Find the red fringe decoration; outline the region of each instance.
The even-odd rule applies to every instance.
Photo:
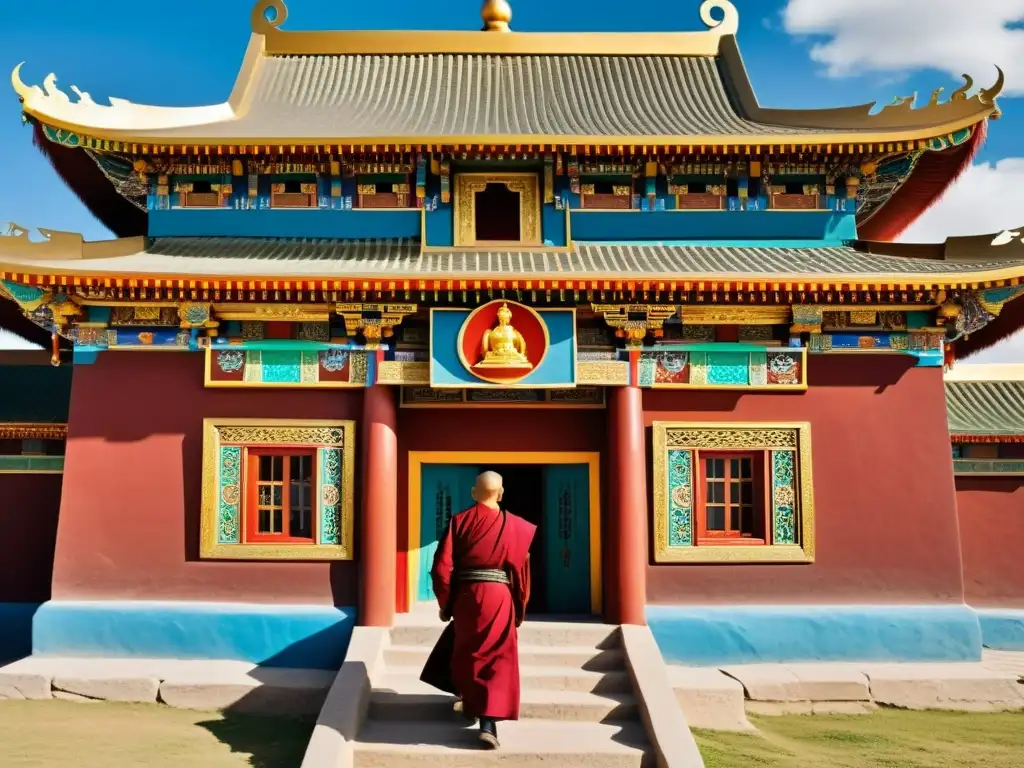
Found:
[[[50,141],[45,136],[39,123],[33,126],[33,143],[47,158],[56,172],[92,214],[96,218],[117,237],[145,236],[148,229],[148,216],[118,194],[111,183],[92,159],[81,149],[69,148]]]
[[[976,125],[971,137],[961,146],[941,152],[927,152],[921,158],[908,180],[876,214],[858,227],[858,235],[862,240],[893,241],[947,192],[952,185],[970,166],[983,145],[987,135],[987,120]]]
[[[50,334],[25,317],[18,306],[12,301],[0,299],[0,327],[5,329],[44,349],[50,348],[51,343]]]
[[[1013,335],[1024,327],[1024,297],[1018,297],[1005,304],[999,316],[983,329],[972,334],[968,338],[959,340],[955,342],[958,358],[965,359]]]
[[[973,435],[951,434],[950,438],[952,443],[973,444],[1012,443],[1024,443],[1024,435]]]

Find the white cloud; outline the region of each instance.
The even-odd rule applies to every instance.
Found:
[[[0,351],[42,349],[39,345],[32,343],[13,333],[4,329],[0,328]]]
[[[941,242],[947,237],[995,233],[1008,229],[1019,230],[1024,224],[1024,209],[1019,202],[1019,192],[1024,186],[1024,158],[1007,158],[995,163],[984,163],[971,166],[938,202],[910,227],[900,240],[906,242]],[[1024,362],[1024,331],[1020,331],[1012,337],[968,359],[969,363],[993,363]]]
[[[938,242],[948,237],[998,233],[1005,229],[1018,229],[1024,226],[1024,208],[1019,198],[1024,185],[1024,158],[1003,158],[995,163],[982,163],[971,166],[938,201],[915,222],[899,240],[906,242]]]
[[[782,13],[784,29],[791,34],[828,37],[826,41],[813,44],[811,58],[825,67],[829,76],[840,77],[874,71],[890,73],[932,68],[947,72],[956,77],[965,72],[971,74],[983,88],[995,81],[994,64],[1006,71],[1007,83],[1004,95],[1024,95],[1024,30],[1010,27],[1024,20],[1024,0],[848,0],[789,0]]]

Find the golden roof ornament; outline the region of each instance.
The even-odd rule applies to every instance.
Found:
[[[484,31],[501,32],[509,32],[512,15],[512,10],[510,4],[505,0],[485,0],[481,10],[481,14],[484,24]]]
[[[526,356],[527,351],[525,339],[511,324],[512,312],[504,302],[497,312],[498,324],[492,329],[485,331],[481,340],[481,351],[484,358],[473,368],[531,370],[533,365]]]

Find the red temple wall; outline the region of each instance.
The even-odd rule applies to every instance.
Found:
[[[203,386],[204,356],[192,353],[101,354],[93,365],[76,367],[72,390],[62,498],[53,571],[53,599],[158,599],[355,605],[357,596],[357,567],[354,561],[325,563],[198,561],[202,466],[202,427],[204,418],[359,419],[362,401],[361,390],[272,390],[208,389]]]
[[[964,584],[966,601],[972,606],[1024,608],[1024,568],[1021,564],[1024,551],[1024,477],[956,477],[956,497],[961,535]]]
[[[941,368],[914,368],[912,357],[811,356],[808,391],[797,395],[724,392],[645,391],[644,396],[645,421],[799,421],[810,422],[815,505],[816,563],[810,564],[746,565],[649,565],[647,591],[649,603],[896,603],[961,602],[963,598],[958,527]]]
[[[44,602],[50,598],[55,539],[61,500],[62,477],[58,474],[1,474],[0,479],[0,528],[4,533],[0,541],[0,602]]]
[[[409,451],[438,451],[601,452],[604,456],[606,444],[606,412],[600,409],[478,408],[457,409],[447,408],[400,408],[398,412],[398,534],[399,548],[397,588],[399,607],[407,607],[407,563],[404,553],[408,540],[408,505]],[[607,487],[606,472],[602,462],[601,479],[603,488]]]

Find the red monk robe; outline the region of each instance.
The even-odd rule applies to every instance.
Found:
[[[454,651],[451,657],[452,681],[463,701],[463,710],[469,717],[518,720],[520,697],[517,628],[524,618],[530,590],[529,550],[537,527],[517,516],[479,503],[453,517],[438,545],[431,572],[434,591],[442,611],[454,619]],[[482,582],[459,583],[457,573],[471,570],[497,570],[506,572],[510,583]]]

